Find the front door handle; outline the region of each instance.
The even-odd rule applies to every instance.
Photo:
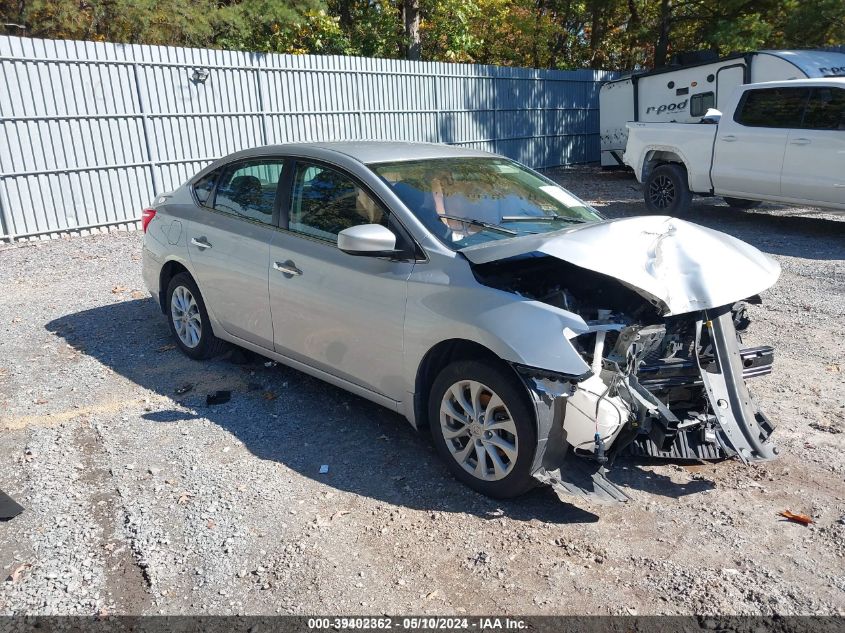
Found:
[[[302,270],[296,267],[293,261],[289,260],[283,262],[274,262],[273,267],[276,270],[282,273],[286,278],[290,278],[294,276],[298,276],[302,275]]]
[[[212,245],[207,241],[205,237],[199,238],[191,238],[191,244],[197,247],[202,250],[212,248]]]
[[[811,140],[806,138],[797,138],[790,141],[791,144],[800,145],[806,145],[811,143]]]
[[[731,134],[732,135],[726,135],[720,138],[725,141],[728,142],[732,142],[736,140],[737,138],[736,136]]]

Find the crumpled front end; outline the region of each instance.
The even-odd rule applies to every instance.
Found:
[[[771,372],[773,350],[769,347],[742,348],[740,335],[749,325],[745,303],[740,302],[677,313],[654,301],[655,296],[607,275],[579,267],[555,257],[533,254],[474,266],[477,278],[483,283],[553,305],[584,318],[588,331],[564,333],[591,370],[575,377],[537,368],[515,365],[533,397],[541,436],[533,470],[536,479],[552,485],[559,494],[576,494],[603,501],[625,501],[628,496],[604,476],[616,457],[624,451],[674,459],[714,459],[734,456],[746,463],[772,459],[777,452],[769,438],[774,428],[752,399],[745,380]]]
[[[746,463],[771,459],[778,453],[769,438],[774,428],[750,395],[745,379],[770,372],[772,356],[771,347],[741,349],[735,321],[744,313],[742,305],[724,307],[666,319],[664,323],[645,325],[628,323],[621,315],[605,312],[603,318],[589,323],[591,331],[573,341],[592,362],[589,375],[569,380],[538,375],[530,368],[519,368],[535,399],[538,415],[547,418],[549,427],[555,429],[536,464],[535,478],[554,486],[559,493],[581,495],[605,501],[624,501],[628,496],[604,477],[617,455],[628,450],[657,457],[681,459],[708,459],[735,456]]]

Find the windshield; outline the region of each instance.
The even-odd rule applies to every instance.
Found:
[[[508,238],[520,235],[547,232],[586,222],[596,222],[602,219],[594,209],[550,180],[512,161],[502,158],[447,158],[374,164],[369,167],[389,184],[400,199],[434,235],[454,250],[491,240]]]

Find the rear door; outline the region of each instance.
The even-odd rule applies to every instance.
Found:
[[[845,89],[825,86],[812,89],[800,128],[791,130],[788,138],[781,181],[782,195],[786,197],[824,203],[845,204]]]
[[[714,188],[719,195],[761,197],[781,195],[781,174],[789,132],[800,125],[803,110],[809,94],[809,88],[780,88],[748,89],[740,100],[731,120],[721,119],[714,144],[714,155],[711,175]]]
[[[209,309],[224,329],[230,334],[268,349],[273,349],[273,334],[268,287],[270,243],[278,230],[277,192],[285,161],[278,158],[258,158],[234,162],[220,169],[214,191],[207,196],[201,212],[194,214],[188,228],[188,251],[198,284]]]

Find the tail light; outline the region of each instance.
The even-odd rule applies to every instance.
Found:
[[[141,219],[142,229],[145,234],[149,224],[156,215],[156,209],[144,209],[142,212]]]

